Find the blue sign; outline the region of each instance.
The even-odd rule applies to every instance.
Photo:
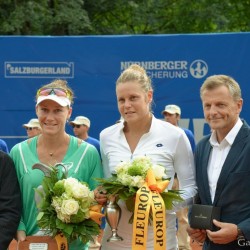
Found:
[[[250,40],[250,33],[224,33],[222,34],[153,35],[123,36],[89,36],[61,37],[1,36],[0,43],[1,52],[0,63],[1,90],[0,107],[1,124],[0,129],[0,138],[4,139],[10,148],[15,144],[26,138],[26,132],[22,126],[32,118],[36,117],[35,110],[35,100],[36,90],[43,85],[59,78],[67,80],[70,86],[74,91],[76,97],[74,101],[72,119],[79,115],[87,116],[91,121],[90,136],[98,138],[101,130],[115,123],[121,117],[118,112],[115,91],[115,83],[121,72],[133,63],[137,63],[144,67],[152,80],[154,88],[154,99],[153,110],[156,117],[163,118],[161,112],[167,104],[175,104],[180,106],[182,111],[180,126],[191,129],[194,133],[197,141],[210,132],[209,128],[204,119],[199,93],[200,86],[208,76],[216,74],[224,74],[232,76],[240,85],[243,93],[244,105],[241,116],[248,122],[250,116],[248,107],[250,102],[250,87],[248,74],[249,70],[250,52],[249,48]],[[68,125],[66,129],[68,133],[73,134],[72,128]]]

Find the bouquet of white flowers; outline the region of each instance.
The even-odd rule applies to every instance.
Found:
[[[47,229],[52,236],[53,237],[60,233],[62,233],[67,239],[70,242],[79,238],[84,244],[93,239],[92,236],[98,235],[100,230],[99,224],[101,223],[100,218],[103,216],[100,212],[100,206],[95,203],[93,191],[90,190],[87,183],[81,182],[74,178],[68,178],[64,173],[60,178],[56,167],[51,167],[45,176],[43,180],[41,188],[36,189],[37,194],[40,196],[40,201],[38,205],[39,213],[37,218],[38,224],[41,229]],[[37,167],[32,167],[35,168],[41,168]]]
[[[109,179],[102,179],[98,178],[97,180],[110,195],[114,195],[118,199],[125,201],[127,209],[132,213],[128,223],[133,223],[133,228],[132,249],[146,249],[148,225],[153,225],[154,241],[154,249],[166,249],[166,230],[167,226],[166,213],[166,209],[172,210],[174,200],[175,201],[182,201],[179,190],[168,190],[167,187],[169,183],[169,179],[167,177],[163,166],[153,163],[151,159],[145,156],[146,157],[139,157],[130,162],[121,162],[115,169],[115,171]],[[111,229],[114,230],[112,225]]]
[[[160,191],[160,194],[165,204],[165,208],[171,210],[173,206],[173,201],[182,201],[182,198],[180,196],[181,191],[177,190],[167,190],[167,186],[169,182],[169,179],[166,174],[166,169],[162,166],[158,164],[154,164],[150,158],[145,156],[135,158],[133,161],[127,162],[122,162],[115,167],[115,171],[112,173],[112,177],[105,179],[98,178],[96,179],[100,184],[106,190],[108,194],[117,195],[118,199],[124,200],[126,204],[127,208],[130,212],[134,213],[135,205],[135,197],[137,192],[147,181],[153,175],[156,181],[154,184],[155,186],[159,185],[163,185],[163,190]],[[134,215],[133,213],[129,221],[132,224]],[[152,189],[156,189],[151,186]],[[149,217],[152,218],[152,216]]]

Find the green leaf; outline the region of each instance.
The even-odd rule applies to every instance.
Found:
[[[44,212],[39,212],[37,218],[38,221],[41,220],[44,215]]]

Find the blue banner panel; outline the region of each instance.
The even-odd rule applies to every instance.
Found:
[[[197,141],[210,132],[208,125],[205,123],[199,93],[200,86],[208,76],[216,74],[228,74],[238,81],[242,89],[244,105],[241,115],[248,123],[250,110],[246,109],[250,102],[248,78],[249,73],[248,64],[250,57],[250,33],[224,33],[220,34],[157,35],[121,36],[90,36],[58,37],[0,36],[0,69],[1,85],[0,114],[1,118],[0,137],[5,140],[10,148],[15,144],[26,138],[26,130],[21,126],[35,116],[35,100],[36,90],[41,86],[55,79],[65,79],[73,89],[76,97],[74,101],[72,119],[76,116],[81,115],[87,116],[91,121],[90,135],[99,139],[99,134],[102,129],[115,123],[120,117],[118,112],[115,91],[115,83],[121,72],[133,63],[137,63],[144,67],[152,79],[154,90],[154,102],[153,109],[155,117],[162,118],[161,112],[167,104],[178,104],[182,110],[182,119],[179,125],[191,129],[194,133]],[[73,135],[73,129],[67,124],[67,131]]]

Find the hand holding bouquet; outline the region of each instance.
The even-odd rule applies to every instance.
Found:
[[[140,188],[144,185],[147,180],[147,176],[149,172],[152,173],[156,181],[154,185],[161,185],[164,183],[164,188],[160,193],[164,201],[166,209],[171,210],[173,206],[173,201],[182,201],[182,198],[180,196],[180,191],[176,190],[167,190],[167,186],[170,180],[167,177],[165,168],[162,166],[157,164],[153,164],[152,160],[149,157],[143,156],[136,158],[130,162],[122,162],[115,167],[115,171],[112,173],[112,177],[105,179],[98,178],[96,179],[108,193],[113,195],[117,194],[119,199],[125,201],[128,210],[133,213],[135,205],[135,197],[138,190]],[[133,214],[128,222],[133,223]]]
[[[130,162],[121,162],[115,169],[115,171],[109,179],[97,179],[104,189],[111,195],[115,195],[126,203],[127,208],[132,214],[129,220],[129,224],[133,222],[133,230],[132,249],[146,249],[148,224],[153,224],[154,236],[154,249],[166,249],[166,209],[172,210],[174,201],[182,201],[179,190],[168,190],[167,187],[169,183],[169,179],[167,179],[164,166],[153,164],[151,159],[147,157],[139,157]]]
[[[53,237],[60,233],[62,233],[66,238],[70,242],[79,238],[84,244],[93,239],[92,237],[99,234],[99,230],[100,218],[103,216],[100,211],[100,206],[95,203],[93,191],[90,190],[88,184],[71,177],[67,178],[64,173],[60,179],[58,176],[58,168],[54,167],[49,168],[49,167],[43,165],[43,167],[50,169],[45,176],[42,183],[42,189],[38,188],[36,191],[40,197],[40,201],[38,205],[39,213],[37,219],[39,227],[43,229],[47,229],[52,236]]]

